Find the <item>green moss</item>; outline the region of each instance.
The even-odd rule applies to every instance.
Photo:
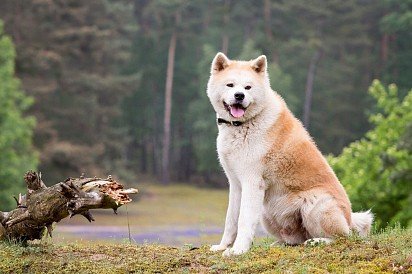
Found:
[[[216,273],[282,273],[286,272],[297,273],[385,273],[400,272],[407,273],[412,271],[410,254],[412,254],[412,230],[403,230],[396,228],[372,236],[366,240],[361,240],[357,238],[341,239],[330,245],[309,247],[301,246],[291,247],[285,246],[269,247],[268,241],[263,241],[254,246],[249,253],[237,257],[223,258],[220,253],[211,253],[207,245],[197,249],[189,245],[179,248],[157,245],[105,244],[93,244],[87,245],[74,243],[66,245],[60,244],[54,245],[49,241],[29,244],[26,248],[17,244],[0,243],[0,273],[95,273],[197,273],[201,272]]]

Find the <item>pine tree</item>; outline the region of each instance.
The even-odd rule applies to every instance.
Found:
[[[121,64],[128,60],[129,55],[128,50],[131,38],[132,5],[125,1],[82,1],[78,0],[68,1],[7,1],[0,2],[0,15],[5,18],[7,29],[15,40],[18,54],[17,65],[17,72],[29,94],[37,99],[31,112],[38,118],[38,125],[35,130],[35,145],[42,153],[40,168],[50,182],[85,172],[91,175],[97,174],[102,168],[107,173],[117,168],[117,163],[124,157],[126,141],[120,124],[115,124],[115,119],[120,113],[120,103],[125,96],[138,79],[136,74],[122,75],[120,70]]]

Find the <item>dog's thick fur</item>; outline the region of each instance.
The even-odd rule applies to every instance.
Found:
[[[224,255],[235,255],[244,253],[250,248],[259,219],[266,230],[277,238],[278,242],[293,245],[303,243],[309,239],[321,238],[328,242],[332,237],[349,235],[352,229],[365,237],[369,232],[374,216],[369,212],[352,213],[350,202],[344,189],[331,168],[299,120],[290,112],[282,98],[271,89],[267,69],[267,60],[263,55],[252,61],[231,61],[222,53],[218,53],[212,63],[211,74],[208,84],[207,93],[218,117],[226,120],[244,122],[239,126],[223,123],[218,126],[217,148],[220,162],[228,178],[230,187],[228,207],[223,237],[220,243],[211,247],[212,251],[225,250]],[[245,94],[240,104],[234,96],[239,93]]]

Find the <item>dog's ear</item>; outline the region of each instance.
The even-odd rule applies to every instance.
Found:
[[[262,55],[252,61],[252,69],[256,71],[257,73],[266,72],[267,66],[267,59],[265,55]]]
[[[212,74],[215,73],[219,72],[223,70],[227,67],[229,66],[229,64],[230,60],[226,57],[226,55],[221,52],[219,52],[214,58],[212,62],[211,72]]]

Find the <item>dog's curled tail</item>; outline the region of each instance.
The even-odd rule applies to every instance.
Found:
[[[369,234],[374,217],[373,213],[369,210],[367,210],[369,211],[352,213],[351,215],[352,223],[352,228],[358,232],[361,237],[365,237]]]

